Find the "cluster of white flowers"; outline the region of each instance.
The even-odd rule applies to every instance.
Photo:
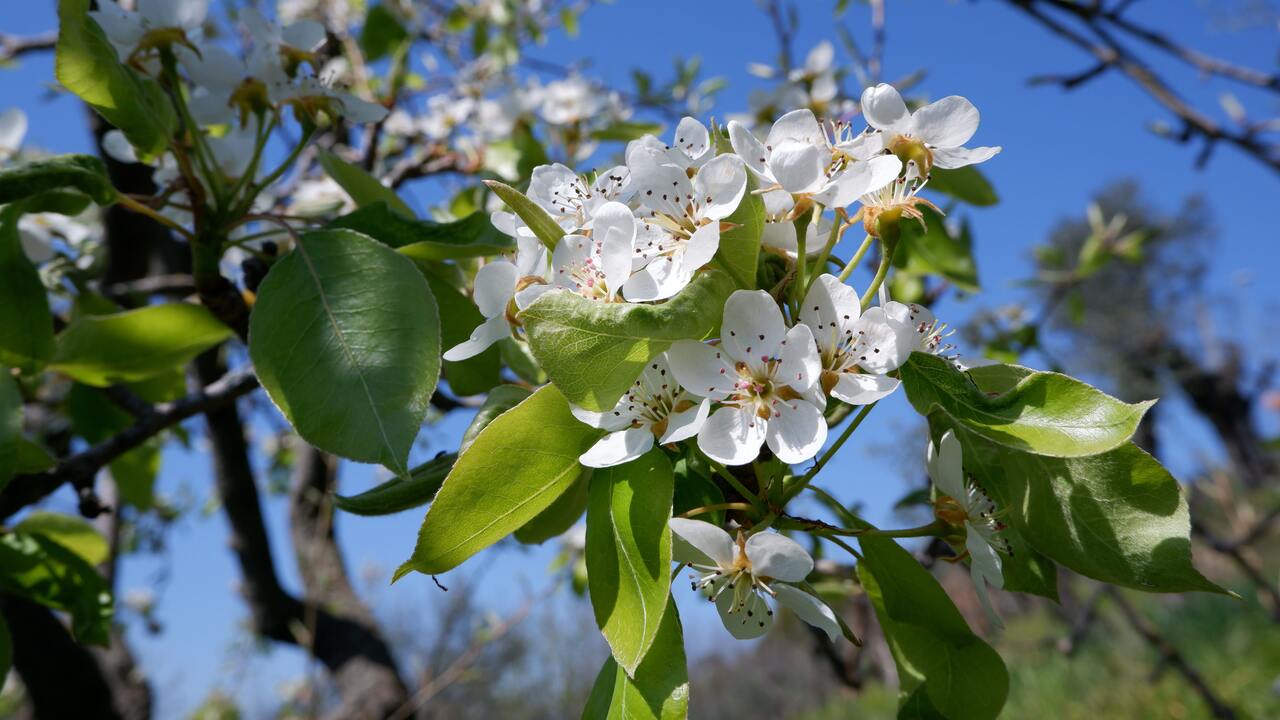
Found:
[[[566,232],[550,255],[517,215],[495,211],[493,225],[517,239],[517,258],[486,264],[475,277],[474,297],[486,320],[466,342],[446,352],[445,360],[465,360],[518,330],[517,313],[548,292],[571,292],[599,302],[661,302],[678,294],[717,253],[727,221],[745,197],[749,172],[756,176],[769,221],[763,240],[792,253],[797,247],[793,220],[815,208],[842,209],[859,201],[870,233],[878,216],[891,208],[918,219],[916,192],[927,182],[932,167],[956,167],[990,158],[999,148],[962,148],[977,129],[978,113],[966,99],[952,96],[910,113],[894,88],[881,84],[863,93],[870,127],[856,134],[845,124],[823,126],[809,109],[794,110],[777,119],[762,142],[745,125],[730,121],[726,132],[733,151],[717,155],[716,140],[702,123],[687,116],[677,126],[669,143],[648,135],[628,145],[624,164],[586,178],[559,164],[535,168],[527,195]],[[889,301],[882,290],[880,305],[863,310],[857,292],[832,275],[816,276],[789,324],[776,299],[763,290],[735,292],[725,304],[718,341],[681,341],[652,362],[614,409],[603,413],[578,412],[580,419],[611,432],[581,457],[584,465],[603,467],[634,460],[654,445],[695,437],[705,455],[728,466],[752,462],[766,443],[780,460],[794,465],[814,457],[827,439],[823,412],[829,396],[857,406],[874,402],[894,391],[899,382],[889,375],[914,351],[948,354],[945,328],[923,307]]]

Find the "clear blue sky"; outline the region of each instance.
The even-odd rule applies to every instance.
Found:
[[[1207,288],[1233,304],[1214,310],[1220,333],[1275,355],[1277,293],[1273,275],[1280,262],[1273,208],[1279,187],[1275,175],[1228,149],[1221,149],[1203,172],[1192,170],[1193,151],[1153,136],[1144,126],[1166,115],[1119,76],[1106,76],[1071,93],[1026,86],[1029,75],[1083,70],[1089,60],[999,3],[891,3],[886,75],[889,79],[927,68],[922,90],[935,97],[963,93],[979,107],[984,121],[975,142],[1004,146],[1004,152],[983,167],[1003,199],[993,208],[970,212],[984,294],[975,301],[948,300],[937,311],[945,320],[962,320],[974,308],[1016,301],[1020,291],[1012,284],[1030,272],[1029,249],[1063,216],[1080,216],[1090,195],[1114,178],[1139,177],[1149,197],[1171,211],[1187,194],[1204,193],[1218,216],[1220,235]],[[169,536],[165,556],[126,559],[121,588],[151,585],[160,571],[168,571],[158,616],[167,632],[154,638],[135,628],[130,636],[158,692],[160,718],[182,716],[215,686],[237,693],[251,710],[271,707],[277,682],[296,676],[305,668],[299,652],[277,647],[244,668],[233,668],[247,616],[234,590],[238,579],[221,514],[187,516]],[[764,15],[746,1],[684,2],[630,2],[592,8],[582,19],[580,37],[530,51],[537,58],[562,62],[591,58],[589,74],[626,88],[631,67],[642,67],[663,78],[676,55],[699,54],[707,73],[730,79],[713,113],[720,116],[743,109],[747,92],[760,82],[744,73],[748,61],[773,62],[776,45]],[[903,492],[900,437],[914,419],[901,394],[885,402],[825,475],[840,497],[865,501],[873,521],[893,523],[889,505]],[[354,575],[364,568],[379,569],[372,596],[382,613],[411,613],[439,592],[420,575],[386,588],[387,572],[408,556],[422,513],[415,511],[380,520],[343,516],[336,521]],[[0,72],[4,90],[0,107],[22,106],[32,118],[28,142],[56,152],[85,151],[90,147],[81,105],[67,97],[51,99],[52,57],[30,57],[19,69]],[[1265,68],[1274,67],[1275,29],[1228,32],[1207,23],[1200,2],[1137,3],[1135,15],[1210,53]],[[478,573],[476,590],[499,613],[521,603],[523,578],[538,587],[553,550],[504,548],[484,553],[451,575]],[[168,453],[159,485],[163,493],[189,492],[202,501],[212,493],[206,458],[197,451]],[[1194,420],[1176,423],[1166,444],[1175,473],[1187,472],[1216,451]],[[714,617],[680,594],[691,652],[717,651],[731,642]],[[53,3],[0,3],[0,28],[18,35],[54,27]],[[283,504],[273,500],[267,510],[280,571],[292,588],[299,586],[287,544]],[[804,17],[797,48],[801,54],[821,38],[835,40],[825,2],[803,3],[815,11]],[[458,417],[423,431],[422,455],[455,446],[466,421]],[[1212,102],[1223,88],[1161,61],[1193,100]],[[346,493],[367,487],[374,476],[370,468],[348,465],[342,479]],[[845,20],[862,36],[866,17],[854,2]],[[1275,100],[1239,93],[1251,107],[1274,112]],[[429,200],[436,193],[426,189],[414,195]]]

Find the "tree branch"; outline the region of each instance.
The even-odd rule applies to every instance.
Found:
[[[20,36],[8,34],[0,34],[0,63],[10,62],[28,53],[52,50],[56,46],[57,36],[57,31],[50,31],[30,36]]]

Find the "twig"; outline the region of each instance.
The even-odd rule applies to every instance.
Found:
[[[56,46],[57,38],[57,31],[50,31],[30,36],[19,36],[7,34],[0,34],[0,63],[9,62],[27,53],[51,50]]]

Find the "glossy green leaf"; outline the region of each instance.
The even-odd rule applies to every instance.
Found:
[[[524,544],[540,544],[564,534],[581,518],[587,509],[592,470],[584,467],[576,481],[567,489],[549,506],[513,533],[516,540]]]
[[[857,566],[857,574],[872,603],[899,670],[900,689],[905,699],[922,687],[933,707],[950,720],[988,720],[998,717],[1007,696],[1009,676],[1001,658],[987,643],[973,633],[938,581],[905,550],[889,538],[862,535],[859,539],[864,558]]]
[[[144,156],[157,156],[164,152],[178,124],[176,113],[169,99],[156,81],[142,76],[119,62],[116,51],[100,27],[88,17],[89,0],[58,0],[59,29],[55,61],[55,75],[61,84],[90,105],[105,119],[123,132],[131,144]]]
[[[1059,603],[1058,578],[1057,565],[1048,557],[1032,547],[1017,530],[1007,526],[1002,535],[1012,551],[1010,555],[1002,556],[1002,573],[1005,591],[1034,594]]]
[[[379,202],[385,202],[389,208],[409,218],[417,217],[413,211],[397,194],[363,169],[342,159],[328,150],[320,149],[318,153],[319,163],[325,171],[352,199],[360,209]]]
[[[1131,404],[1124,403],[1079,380],[1058,373],[1032,372],[1007,391],[993,396],[980,390],[968,376],[946,359],[916,351],[899,370],[908,399],[919,413],[927,416],[937,408],[957,423],[991,441],[1010,448],[1056,457],[1081,457],[1108,451],[1124,443],[1131,437],[1143,415],[1154,401]]]
[[[107,540],[88,522],[82,518],[59,513],[38,510],[29,514],[15,527],[16,531],[31,534],[38,534],[56,542],[70,550],[91,565],[99,565],[109,557],[110,549]]]
[[[0,366],[0,491],[5,487],[18,469],[19,463],[20,444],[25,440],[21,437],[23,404],[19,387],[6,368]]]
[[[268,394],[305,440],[322,449],[353,460],[380,463],[398,472],[406,472],[409,451],[427,412],[441,369],[440,323],[434,300],[424,277],[407,258],[368,237],[349,230],[323,230],[302,234],[294,251],[276,261],[260,288],[250,320],[249,351],[257,374]]]
[[[459,457],[424,519],[413,555],[395,573],[396,580],[412,570],[433,575],[452,569],[474,554],[512,533],[554,502],[579,476],[578,458],[602,433],[574,418],[565,397],[550,384],[490,422]]]
[[[633,677],[658,633],[662,616],[667,606],[670,586],[671,535],[666,522],[671,516],[674,481],[672,466],[662,449],[654,448],[638,459],[615,467],[596,470],[592,478],[587,519],[586,559],[591,602],[597,623],[611,649],[613,658]]]
[[[42,535],[19,532],[0,534],[0,590],[24,597],[49,607],[71,613],[72,632],[80,642],[106,646],[109,640],[110,625],[113,612],[112,598],[106,583],[93,567],[73,551]]]
[[[689,689],[687,663],[683,645],[682,629],[674,600],[669,600],[657,634],[647,654],[631,676],[611,657],[605,663],[593,685],[582,716],[583,720],[684,720],[688,714]]]
[[[565,234],[564,230],[555,222],[545,210],[516,189],[497,181],[486,180],[485,185],[492,189],[534,233],[544,245],[553,250],[561,237]]]
[[[147,379],[180,367],[202,352],[219,344],[231,336],[233,332],[202,306],[188,303],[172,303],[150,306],[108,315],[79,316],[58,336],[57,346],[49,367],[90,385],[103,386]]]
[[[972,253],[972,242],[967,221],[962,221],[955,235],[950,232],[941,214],[924,207],[925,230],[918,224],[910,221],[901,223],[901,242],[894,259],[895,265],[907,272],[918,275],[932,274],[945,279],[960,289],[972,292],[980,290],[976,266]]]
[[[404,216],[381,200],[362,207],[329,223],[328,228],[346,228],[360,232],[400,251],[416,261],[426,261],[495,255],[515,249],[514,239],[494,228],[487,213],[477,212],[457,221],[441,223]]]
[[[474,329],[483,322],[484,318],[473,302],[450,284],[431,272],[423,272],[439,309],[441,328],[441,348],[447,349],[467,340]],[[498,347],[491,347],[474,357],[461,361],[443,361],[443,376],[454,394],[462,396],[480,395],[501,383],[501,364]]]
[[[46,290],[35,267],[22,249],[17,223],[23,209],[20,203],[0,209],[0,278],[5,278],[0,284],[0,365],[8,365],[30,373],[43,366],[54,353],[53,323]]]
[[[657,305],[596,302],[565,290],[554,290],[545,294],[520,313],[534,355],[551,380],[575,404],[595,412],[611,409],[634,381],[648,361],[679,339],[702,339],[717,331],[725,300],[737,285],[725,271],[713,269],[703,272],[670,301]]]
[[[464,434],[460,444],[460,452],[465,451],[491,422],[503,413],[511,409],[526,399],[531,395],[531,391],[521,386],[505,384],[492,389],[479,409]]]
[[[53,191],[59,191],[71,188],[79,191],[99,205],[109,205],[115,202],[117,194],[108,177],[105,165],[101,159],[90,155],[78,154],[69,154],[49,157],[0,169],[0,204],[6,204]],[[76,210],[73,197],[60,192],[49,200],[39,203],[50,207],[31,208],[31,212],[71,210],[70,214],[74,214],[84,209],[82,202]]]
[[[732,276],[740,289],[755,289],[765,215],[764,205],[760,195],[752,193],[759,186],[754,176],[749,174],[746,192],[738,208],[724,220],[734,226],[721,234],[720,244],[716,254],[716,262]]]
[[[352,496],[335,495],[334,503],[337,508],[349,513],[365,516],[377,516],[393,514],[424,505],[433,499],[456,460],[456,454],[443,454],[410,470],[407,478],[396,477],[373,488]]]
[[[940,193],[945,194],[974,206],[989,206],[997,204],[999,199],[993,187],[976,166],[968,166],[960,168],[952,169],[931,168],[928,189]]]

